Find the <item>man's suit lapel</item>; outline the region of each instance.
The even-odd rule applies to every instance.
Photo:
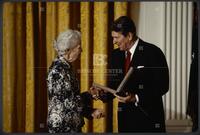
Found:
[[[138,68],[136,67],[141,63],[140,59],[143,53],[143,48],[144,50],[143,43],[143,42],[140,38],[139,41],[135,51],[132,58],[131,63],[130,65],[134,67],[134,68]]]

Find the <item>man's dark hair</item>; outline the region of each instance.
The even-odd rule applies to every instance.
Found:
[[[122,16],[120,17],[113,22],[111,29],[111,31],[120,32],[125,36],[128,36],[126,35],[130,32],[133,33],[134,36],[136,36],[136,28],[135,24],[132,19],[126,16]]]

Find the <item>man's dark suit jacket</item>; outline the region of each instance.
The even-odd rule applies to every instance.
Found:
[[[164,55],[160,49],[154,45],[150,44],[139,39],[138,45],[132,58],[131,65],[134,69],[134,70],[131,76],[127,82],[124,90],[138,95],[139,99],[138,106],[135,106],[135,103],[120,103],[119,101],[118,108],[118,131],[121,132],[165,132],[165,122],[163,104],[162,100],[162,96],[168,91],[169,87],[169,73],[167,63]],[[108,86],[113,89],[117,89],[117,88],[124,77],[125,51],[120,51],[119,49],[115,49],[111,54],[110,65],[109,63],[111,69],[118,69],[118,71],[123,71],[116,73],[116,72],[109,75],[109,79]],[[110,95],[106,98],[112,98]]]

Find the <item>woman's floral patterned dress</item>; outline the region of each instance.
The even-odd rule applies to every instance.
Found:
[[[73,71],[70,63],[66,61],[63,57],[57,57],[53,62],[49,69],[48,74],[47,80],[48,96],[48,111],[47,122],[48,128],[50,133],[56,133],[75,132],[79,132],[81,131],[81,127],[84,125],[84,121],[83,116],[85,115],[90,118],[92,117],[88,114],[92,112],[92,110],[88,101],[82,100],[82,95],[80,94],[78,81]],[[87,98],[90,97],[89,94],[85,93],[83,98]],[[86,103],[83,102],[88,102],[88,106]]]

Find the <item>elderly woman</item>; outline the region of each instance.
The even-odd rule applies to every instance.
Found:
[[[47,80],[48,94],[48,110],[47,123],[50,134],[51,133],[77,132],[81,132],[81,128],[84,124],[83,116],[89,119],[103,117],[103,111],[100,109],[93,109],[90,104],[92,97],[89,93],[86,92],[81,94],[79,88],[79,84],[74,72],[73,72],[71,63],[75,61],[79,56],[82,50],[81,47],[81,39],[80,32],[73,30],[68,30],[68,31],[61,33],[58,37],[54,44],[54,47],[58,54],[58,56],[52,63],[49,69],[48,74]]]

